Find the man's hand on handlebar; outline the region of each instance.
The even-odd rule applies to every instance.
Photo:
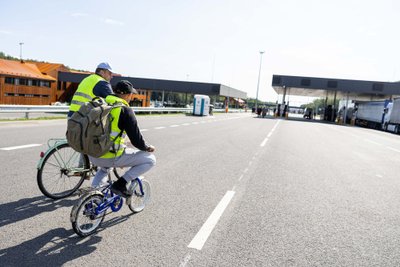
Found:
[[[155,151],[155,147],[151,145],[149,145],[146,150],[148,152],[154,152]]]

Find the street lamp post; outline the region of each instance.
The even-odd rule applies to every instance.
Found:
[[[20,47],[20,60],[22,63],[22,45],[25,43],[21,42],[19,43]]]
[[[256,98],[255,107],[255,111],[257,114],[258,102],[258,94],[259,90],[260,76],[261,72],[262,60],[262,56],[264,52],[265,51],[261,51],[259,52],[260,54],[260,62],[259,71],[258,80],[257,87]]]

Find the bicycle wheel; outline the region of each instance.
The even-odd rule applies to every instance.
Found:
[[[150,183],[146,180],[141,180],[143,192],[143,195],[141,191],[140,187],[137,181],[135,180],[131,182],[129,186],[129,190],[132,190],[133,192],[132,196],[126,199],[129,208],[133,213],[137,213],[142,211],[149,202],[151,197],[151,188]]]
[[[86,199],[77,204],[78,207],[74,206],[71,212],[71,216],[72,226],[75,233],[82,237],[88,236],[94,233],[98,228],[101,224],[105,217],[106,213],[104,212],[97,215],[95,213],[96,208],[103,202],[103,194],[97,193],[87,197]]]
[[[71,195],[81,186],[88,173],[90,164],[88,157],[73,150],[69,145],[64,143],[53,148],[51,152],[47,154],[43,161],[42,168],[37,171],[37,180],[40,191],[46,196],[53,199],[60,199]]]

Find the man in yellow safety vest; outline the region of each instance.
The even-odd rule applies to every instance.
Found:
[[[98,65],[96,69],[95,74],[90,75],[81,81],[72,99],[68,115],[68,118],[70,118],[74,112],[78,111],[81,106],[85,103],[91,101],[94,97],[98,96],[104,98],[113,93],[110,81],[112,77],[112,68],[108,63],[104,62]]]

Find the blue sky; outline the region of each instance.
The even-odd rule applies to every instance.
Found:
[[[249,97],[255,97],[260,59],[259,51],[263,50],[259,100],[276,101],[277,97],[271,86],[272,74],[383,81],[400,81],[400,36],[397,29],[400,24],[400,2],[385,0],[373,1],[339,0],[331,1],[301,0],[260,1],[256,0],[149,1],[124,0],[104,1],[58,1],[54,0],[16,1],[0,0],[2,11],[0,18],[0,51],[18,57],[20,52],[19,42],[23,42],[22,51],[23,57],[64,64],[77,69],[93,70],[100,61],[108,61],[115,71],[125,76],[221,83],[246,92]],[[305,99],[293,98],[291,102],[301,102]]]

